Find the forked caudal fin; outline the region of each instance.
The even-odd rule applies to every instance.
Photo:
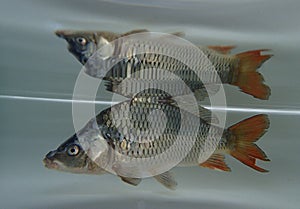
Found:
[[[256,50],[245,52],[235,55],[238,60],[238,64],[233,74],[233,78],[231,84],[239,87],[242,91],[255,97],[260,99],[267,100],[269,97],[271,92],[269,87],[263,83],[264,81],[263,77],[257,70],[261,65],[273,55],[262,55],[261,52],[269,50]]]
[[[268,172],[268,171],[256,165],[256,160],[258,159],[264,161],[269,161],[265,153],[254,143],[265,133],[269,126],[269,121],[267,115],[261,114],[262,115],[257,115],[242,121],[232,126],[228,130],[230,131],[231,135],[229,140],[231,140],[232,148],[228,151],[232,156],[244,164],[258,171],[263,172]]]

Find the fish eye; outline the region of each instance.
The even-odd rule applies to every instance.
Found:
[[[69,156],[76,156],[78,154],[80,150],[78,145],[72,145],[68,148],[67,152]]]
[[[86,45],[87,41],[86,39],[82,37],[78,37],[77,39],[76,37],[76,42],[83,46]]]

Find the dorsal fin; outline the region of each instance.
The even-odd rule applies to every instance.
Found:
[[[184,37],[185,35],[185,33],[183,32],[173,32],[169,34],[180,37]]]
[[[150,32],[149,30],[145,29],[135,29],[137,30],[132,30],[127,32],[123,34],[121,34],[121,38],[122,37],[129,35],[140,33]],[[184,37],[185,35],[185,33],[183,32],[171,32],[173,33],[169,33],[169,34],[180,37]]]
[[[121,34],[121,38],[122,37],[129,35],[140,33],[149,32],[147,29],[134,29],[136,30],[132,30],[125,33]]]
[[[208,48],[216,51],[222,54],[229,54],[234,47],[235,49],[235,46],[208,46]]]

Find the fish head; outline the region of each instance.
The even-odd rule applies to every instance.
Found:
[[[57,36],[66,40],[68,44],[68,48],[69,52],[73,54],[79,62],[83,64],[84,65],[87,61],[97,50],[97,36],[95,33],[91,32],[71,31],[63,30],[59,30],[55,32]]]
[[[57,36],[66,40],[68,44],[68,49],[70,53],[72,53],[81,64],[86,64],[89,58],[94,54],[102,47],[104,47],[102,54],[105,53],[105,57],[107,57],[112,54],[112,50],[113,50],[111,45],[110,42],[111,41],[117,37],[117,35],[108,33],[107,32],[87,31],[81,31],[63,30],[59,30],[55,32]]]
[[[47,154],[43,160],[45,167],[56,170],[67,172],[76,173],[99,174],[106,173],[104,169],[100,168],[97,164],[90,159],[85,150],[84,150],[79,142],[76,134],[75,134],[63,143],[55,150],[51,151]]]

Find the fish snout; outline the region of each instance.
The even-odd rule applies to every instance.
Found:
[[[50,160],[55,156],[56,152],[57,151],[51,151],[46,155],[45,160],[46,158]]]
[[[46,157],[43,159],[44,166],[47,168],[52,169],[58,169],[58,164],[52,160]]]
[[[50,168],[54,167],[53,166],[53,164],[54,156],[56,152],[54,151],[50,151],[45,157],[43,160],[43,162],[45,166],[45,167]]]
[[[44,166],[45,164],[46,168],[48,164],[49,165],[51,162],[51,160],[46,157],[43,159]]]
[[[61,30],[57,30],[56,32],[55,30],[55,33],[58,37],[63,38],[65,38],[65,34],[66,36],[65,31]]]
[[[43,160],[44,166],[50,169],[57,169],[59,168],[58,164],[55,159],[55,157],[56,151],[50,151],[45,157]]]

